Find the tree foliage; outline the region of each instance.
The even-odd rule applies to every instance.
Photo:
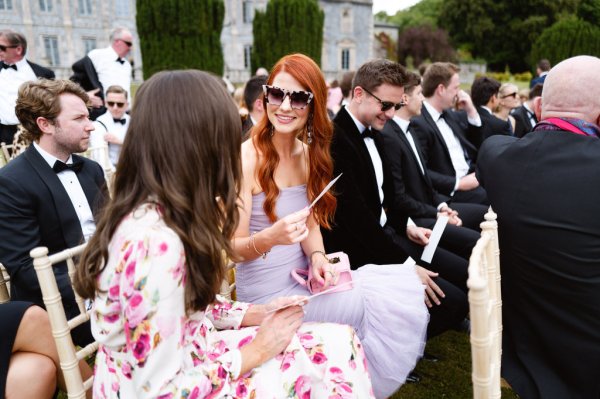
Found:
[[[143,72],[146,79],[158,71],[165,70],[194,68],[209,71],[219,75],[223,74],[223,67],[224,63],[220,38],[223,22],[225,9],[223,0],[136,0],[137,13],[136,21],[143,61]]]
[[[324,12],[320,9],[317,0],[269,0],[265,12],[257,11],[254,18],[253,25],[254,42],[251,59],[253,71],[260,67],[264,67],[269,69],[283,56],[292,53],[302,53],[312,58],[316,63],[320,64],[323,40]]]
[[[580,19],[588,22],[592,24],[596,24],[597,25],[600,20],[600,0],[581,0],[577,13],[577,15]]]
[[[581,0],[539,0],[517,1],[475,0],[445,0],[441,6],[438,22],[440,26],[446,28],[457,46],[467,46],[472,52],[474,56],[484,58],[492,69],[501,70],[508,66],[514,71],[521,71],[529,69],[530,54],[532,43],[542,34],[543,30],[550,26],[565,15],[572,14],[576,12]]]
[[[440,8],[444,0],[422,0],[408,9],[398,11],[394,16],[388,17],[388,21],[397,25],[400,27],[400,32],[411,27],[415,27],[419,26],[428,25],[434,28],[438,26],[438,19],[440,12]]]
[[[542,58],[548,59],[553,65],[567,58],[578,55],[591,55],[600,57],[600,28],[586,21],[579,19],[575,16],[571,16],[563,19],[544,31],[533,45],[531,55],[532,63]]]
[[[412,57],[413,66],[418,66],[423,62],[427,60],[434,62],[441,61],[447,61],[456,62],[456,53],[454,49],[450,44],[448,34],[445,30],[425,25],[423,26],[411,27],[402,32],[398,40],[398,61],[403,64],[407,64],[408,57]]]

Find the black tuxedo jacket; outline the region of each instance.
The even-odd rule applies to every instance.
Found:
[[[38,246],[47,246],[50,254],[83,243],[83,235],[78,217],[67,193],[56,174],[32,144],[24,153],[0,169],[0,249],[0,262],[4,265],[11,277],[11,299],[29,301],[43,306],[42,297],[37,277],[29,254],[30,250]],[[102,168],[95,162],[73,154],[73,160],[84,160],[83,168],[77,175],[92,211],[98,211],[105,200],[106,188]],[[67,312],[74,309],[75,303],[65,263],[53,266],[59,289]]]
[[[423,104],[421,115],[412,118],[409,128],[415,138],[418,139],[429,175],[436,190],[445,195],[449,195],[454,189],[456,182],[456,172],[453,166],[448,149],[443,137],[436,124],[424,105]],[[463,147],[467,161],[473,170],[477,154],[477,149],[470,140],[481,135],[481,128],[472,125],[468,123],[466,112],[447,111],[445,118],[446,122],[453,131]]]
[[[47,68],[41,66],[28,60],[27,61],[27,62],[32,69],[35,75],[39,78],[51,79],[55,79],[55,73],[51,70]]]
[[[381,133],[385,144],[384,149],[394,181],[395,199],[398,207],[412,218],[437,218],[437,205],[450,199],[449,197],[441,195],[434,189],[426,168],[423,175],[415,155],[405,134],[395,121],[389,120]],[[425,161],[421,153],[417,139],[413,136],[422,165],[426,167]]]
[[[533,127],[531,124],[529,116],[529,111],[523,106],[514,109],[511,114],[515,119],[515,137],[522,137],[528,133],[532,131]],[[533,118],[537,121],[534,113]]]
[[[72,65],[73,74],[69,79],[77,83],[86,91],[90,91],[95,89],[99,89],[97,96],[104,100],[104,89],[99,79],[92,60],[86,55]],[[90,119],[95,120],[99,116],[103,114],[108,110],[103,106],[99,108],[92,108],[90,112]]]
[[[482,142],[488,138],[493,135],[502,135],[511,136],[513,135],[511,126],[509,121],[505,121],[497,117],[489,112],[485,109],[481,107],[477,107],[477,110],[480,116],[482,122],[480,139],[478,142],[476,137],[473,143],[478,149],[480,147]]]
[[[332,230],[321,229],[327,252],[343,251],[348,253],[353,269],[368,263],[381,264],[403,263],[407,257],[406,252],[396,245],[380,224],[382,206],[380,201],[374,168],[364,140],[348,111],[343,107],[334,119],[334,133],[331,149],[334,162],[334,176],[344,173],[333,188],[337,198],[337,205]],[[405,234],[407,217],[396,212],[393,205],[394,194],[393,183],[382,148],[383,144],[381,135],[377,131],[375,142],[383,162],[384,180],[384,205],[388,221],[386,225],[395,228],[398,234]]]
[[[600,264],[600,219],[597,215],[600,198],[600,139],[559,131],[537,131],[522,138],[494,136],[482,144],[477,169],[478,179],[485,188],[492,206],[498,215],[500,254],[502,268],[503,324],[503,345],[502,374],[521,398],[600,398]]]

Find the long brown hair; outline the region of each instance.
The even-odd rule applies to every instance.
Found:
[[[330,153],[330,147],[333,131],[333,127],[326,110],[327,89],[322,72],[313,60],[302,54],[293,54],[282,57],[273,68],[266,84],[271,85],[276,75],[284,70],[291,75],[307,90],[313,93],[313,99],[309,105],[309,115],[307,125],[302,131],[298,133],[298,137],[303,143],[307,143],[308,136],[307,131],[308,125],[312,125],[312,142],[308,146],[308,154],[309,170],[307,188],[308,200],[312,201],[321,191],[331,179],[333,174],[333,162]],[[265,200],[263,206],[265,213],[273,223],[276,219],[275,210],[275,202],[279,195],[279,190],[274,180],[274,173],[279,162],[279,157],[271,139],[271,132],[273,128],[266,114],[252,131],[253,142],[260,155],[257,173],[258,182],[265,194]],[[323,227],[330,228],[330,224],[336,205],[336,199],[332,193],[328,192],[317,203],[313,209],[313,213],[317,222]],[[263,103],[267,109],[266,98]]]
[[[133,111],[134,116],[128,129],[118,164],[113,188],[114,196],[100,217],[95,234],[89,242],[83,255],[75,279],[75,288],[83,297],[92,298],[98,290],[97,278],[104,268],[109,256],[108,245],[121,220],[151,196],[162,205],[164,221],[176,233],[183,243],[186,258],[185,305],[187,311],[201,310],[214,301],[225,273],[225,255],[233,255],[230,240],[240,218],[236,205],[241,179],[240,149],[241,143],[241,128],[236,108],[220,82],[207,72],[188,70],[184,71],[167,71],[156,74],[143,84],[138,91]]]

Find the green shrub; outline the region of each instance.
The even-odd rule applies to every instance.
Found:
[[[518,73],[514,74],[513,76],[516,81],[523,82],[530,82],[533,76],[533,75],[531,72],[527,71],[526,72]]]

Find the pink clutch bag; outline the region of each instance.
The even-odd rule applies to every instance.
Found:
[[[348,256],[343,252],[334,252],[336,253],[327,254],[326,256],[329,260],[333,272],[339,276],[336,285],[340,288],[334,288],[331,285],[327,288],[328,292],[339,292],[349,290],[351,290],[353,286],[350,265]],[[308,270],[298,268],[291,271],[292,277],[300,284],[307,287],[308,291],[312,294],[316,294],[326,289],[317,281],[312,277],[312,265],[309,265]]]

